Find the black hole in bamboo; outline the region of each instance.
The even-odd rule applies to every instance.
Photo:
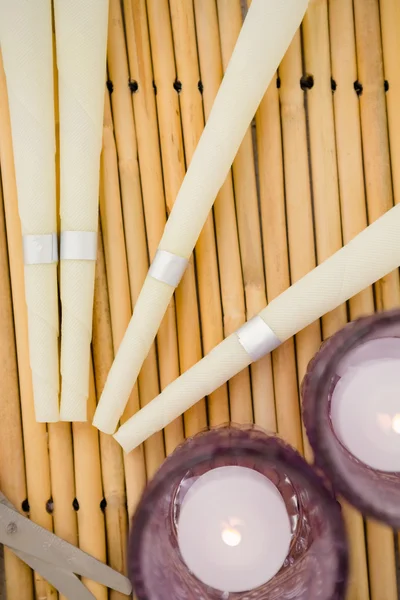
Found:
[[[76,498],[74,499],[72,504],[75,511],[78,511],[79,509],[79,503],[77,499]]]
[[[30,508],[29,504],[28,499],[26,499],[22,502],[21,507],[23,512],[28,513],[30,512]]]
[[[139,85],[138,87],[138,82],[135,80],[130,80],[129,83],[129,88],[132,93],[136,93],[138,91]]]
[[[278,76],[276,80],[276,86],[279,90],[281,86],[281,78]]]
[[[204,87],[202,82],[201,79],[198,83],[198,88],[201,94],[203,93]]]
[[[157,87],[154,80],[153,81],[152,83],[155,95],[157,95]]]
[[[53,514],[54,508],[54,503],[52,498],[51,498],[47,501],[46,505],[46,509],[47,513],[52,514]]]
[[[361,96],[363,92],[363,87],[361,83],[358,80],[354,82],[354,89],[359,97],[360,96]]]
[[[390,88],[388,80],[385,80],[384,83],[384,88],[385,92],[388,92],[389,90],[389,86]]]
[[[174,82],[173,86],[175,90],[178,94],[182,91],[182,83],[177,78]]]
[[[100,503],[100,508],[103,513],[104,513],[107,506],[107,502],[105,498],[104,497]]]
[[[314,78],[313,76],[308,74],[301,77],[300,82],[301,89],[304,91],[313,89],[314,83]]]
[[[332,77],[331,79],[331,86],[332,92],[335,92],[337,88],[337,84],[335,80]]]
[[[107,80],[107,84],[106,82],[107,88],[110,94],[113,92],[113,84],[111,80]]]

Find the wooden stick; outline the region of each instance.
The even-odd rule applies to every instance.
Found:
[[[126,573],[126,541],[128,533],[128,517],[126,507],[126,497],[124,475],[124,466],[121,448],[112,436],[100,433],[101,465],[105,503],[105,519],[107,538],[107,550],[108,564],[113,568],[122,573]],[[100,229],[99,234],[94,304],[93,339],[93,360],[97,398],[99,398],[105,383],[107,375],[113,360],[113,351],[111,322],[102,235]],[[110,600],[123,600],[123,596],[118,592],[110,590]]]
[[[217,247],[220,270],[220,279],[223,315],[224,334],[226,338],[245,322],[246,318],[242,271],[232,177],[230,172],[214,203],[214,213]],[[215,0],[195,0],[194,4],[195,8],[196,30],[202,83],[203,87],[203,98],[205,117],[208,117],[223,76],[218,20]],[[242,400],[251,394],[248,369],[228,381],[231,415],[232,421],[241,421],[241,406]],[[268,427],[268,418],[258,412],[255,416],[257,423]]]
[[[356,50],[355,46],[353,6],[350,0],[340,0],[330,4],[329,19],[331,42],[332,77],[336,84],[334,95],[335,128],[336,136],[343,239],[344,243],[348,243],[353,237],[367,226],[361,138],[359,103],[353,86],[357,78]],[[357,527],[358,533],[352,538],[350,561],[351,566],[348,598],[356,600],[369,599],[369,590],[363,518],[355,510],[342,501],[346,522],[353,532]],[[374,312],[373,289],[368,288],[349,301],[351,319],[355,319],[364,314]]]
[[[178,80],[181,82],[180,104],[185,155],[187,167],[190,162],[204,127],[204,120],[201,94],[199,89],[200,73],[199,73],[193,5],[185,0],[170,0],[170,6]],[[207,353],[223,340],[222,310],[213,214],[211,210],[195,247],[197,279],[199,298],[203,352]],[[229,422],[228,389],[226,383],[208,397],[208,408],[210,424],[215,425]]]
[[[179,100],[173,86],[176,77],[169,10],[167,0],[148,0],[147,5],[153,65],[157,90],[157,102],[164,180],[167,208],[171,210],[185,173],[185,162],[180,121]],[[191,259],[184,276],[175,293],[177,313],[180,368],[183,373],[201,358],[201,346],[195,275],[193,259]],[[201,401],[184,414],[185,433],[189,437],[207,426],[207,419],[204,401]]]
[[[380,18],[382,34],[382,41],[384,65],[384,75],[388,85],[386,96],[387,113],[389,128],[390,153],[392,168],[392,175],[394,198],[395,203],[400,202],[400,171],[398,167],[400,159],[400,124],[398,108],[400,100],[400,72],[398,68],[398,58],[400,55],[400,4],[395,0],[380,0]]]
[[[314,241],[310,175],[309,171],[306,122],[306,115],[304,105],[304,94],[299,84],[302,74],[302,59],[300,31],[292,42],[279,68],[280,86],[279,93],[281,108],[281,116],[286,204],[290,275],[291,283],[295,283],[316,266]],[[304,376],[308,363],[317,351],[321,342],[320,325],[319,321],[314,323],[296,335],[295,343],[296,347],[298,381],[300,385]],[[303,442],[305,455],[310,461],[312,454],[307,437],[303,432]]]
[[[4,494],[16,508],[22,512],[22,504],[26,497],[26,490],[25,467],[20,408],[18,378],[11,293],[3,199],[2,189],[0,180],[0,338],[2,342],[0,346],[0,377],[2,384],[2,398],[0,426],[0,488]],[[23,562],[9,549],[5,548],[4,557],[5,579],[7,596],[8,600],[32,600],[33,594],[33,584],[32,573],[28,566]]]
[[[378,4],[370,0],[363,2],[355,0],[354,4],[358,73],[358,78],[362,86],[360,102],[364,166],[369,221],[372,222],[393,205],[393,200],[384,87],[380,26]],[[383,597],[390,599],[397,598],[396,569],[392,533],[388,528],[370,521],[367,524],[368,552],[370,575],[371,597],[379,599]],[[400,293],[398,269],[376,284],[375,291],[378,308],[388,309],[399,305]]]
[[[103,135],[103,149],[101,161],[100,210],[109,296],[113,345],[116,352],[122,339],[131,317],[131,305],[127,262],[125,248],[123,222],[120,198],[117,158],[112,121],[110,114],[110,102],[108,92],[105,96],[104,128]],[[126,484],[129,514],[132,514],[146,483],[146,473],[144,459],[143,448],[139,448],[128,455],[124,455]],[[136,385],[132,392],[123,420],[136,412],[139,408],[138,390]]]
[[[342,241],[338,182],[332,97],[330,74],[330,59],[327,0],[319,0],[310,4],[303,23],[305,62],[306,72],[313,76],[313,86],[307,95],[309,111],[309,127],[311,160],[313,177],[312,182],[316,231],[316,243],[318,262],[322,262],[342,246]],[[323,337],[329,337],[347,322],[346,307],[342,305],[322,319]]]
[[[166,211],[157,121],[156,105],[153,84],[153,75],[145,0],[124,0],[124,17],[130,73],[133,92],[133,101],[143,201],[146,224],[147,240],[150,260],[153,260],[166,223]],[[173,297],[157,334],[157,344],[159,364],[160,386],[161,390],[179,376],[179,362],[175,307],[175,300]],[[183,441],[183,421],[181,416],[164,430],[165,445],[167,455]],[[135,93],[135,83],[138,87]]]
[[[254,165],[251,128],[248,129],[233,164],[233,176],[240,248],[244,283],[247,319],[253,317],[266,303],[265,287],[256,183]],[[242,18],[240,2],[217,1],[217,5],[220,33],[223,68],[226,69],[242,25]],[[254,409],[258,414],[264,405],[269,407],[268,412],[272,412],[274,398],[272,377],[271,358],[268,357],[251,366],[252,388]],[[253,418],[250,395],[241,397],[240,402],[231,405],[232,414],[238,412],[240,422],[250,422]],[[248,369],[243,376],[247,376]]]
[[[132,306],[135,305],[147,273],[149,265],[140,183],[139,167],[137,157],[136,138],[130,89],[128,85],[129,76],[120,0],[110,0],[108,47],[108,68],[113,87],[111,98],[115,137],[120,180],[128,271]],[[153,344],[140,372],[138,380],[141,407],[145,405],[159,393],[157,362],[155,345]],[[148,477],[152,477],[165,458],[163,433],[159,432],[146,441],[145,448],[146,465]],[[111,119],[110,111],[105,119]],[[108,102],[105,109],[109,111]]]
[[[92,426],[91,422],[95,411],[96,403],[96,396],[92,362],[91,365],[89,387],[88,412],[88,421],[73,423],[76,490],[79,507],[77,514],[79,531],[79,548],[103,562],[107,562],[104,516],[101,509],[101,502],[103,498],[98,430]],[[107,600],[108,596],[107,588],[94,581],[83,579],[84,583],[93,594],[97,600]]]
[[[46,510],[46,505],[51,495],[49,461],[47,445],[47,433],[45,424],[36,422],[34,413],[33,394],[29,355],[27,321],[27,313],[25,301],[23,264],[20,223],[18,210],[10,124],[5,77],[2,61],[0,56],[0,159],[2,170],[2,177],[9,257],[13,300],[13,306],[22,416],[27,484],[30,511],[30,515],[33,521],[52,531],[52,517]],[[57,592],[37,574],[35,574],[35,587],[37,596],[44,600],[57,598]]]

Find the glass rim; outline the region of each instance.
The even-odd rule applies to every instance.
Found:
[[[152,600],[146,589],[146,584],[142,572],[141,563],[142,545],[144,533],[151,518],[152,508],[170,486],[172,480],[181,481],[190,469],[204,464],[212,458],[223,456],[233,458],[240,456],[252,457],[266,460],[278,468],[282,468],[289,477],[294,476],[296,483],[312,489],[316,499],[325,511],[331,526],[331,534],[334,541],[337,554],[336,570],[338,574],[332,594],[332,598],[344,598],[348,578],[349,564],[347,536],[339,502],[328,488],[323,478],[299,453],[276,434],[266,432],[255,425],[246,426],[230,423],[205,430],[183,441],[165,461],[146,488],[137,506],[133,519],[129,542],[129,576],[139,590],[135,592],[140,600]],[[236,436],[235,443],[239,440],[239,444],[234,447],[227,447],[211,452],[206,449],[191,456],[187,449],[188,443],[201,445],[201,441],[206,438],[210,439],[224,430],[229,430]]]
[[[351,478],[345,476],[345,470],[339,468],[339,461],[335,458],[333,449],[326,441],[326,402],[320,400],[327,395],[327,388],[339,365],[345,355],[364,341],[368,341],[377,327],[385,327],[394,322],[400,323],[400,308],[362,316],[350,322],[322,343],[320,349],[310,362],[301,386],[303,420],[308,439],[313,450],[315,464],[321,470],[331,483],[335,492],[344,498],[366,516],[372,517],[387,524],[396,529],[400,529],[400,509],[397,515],[388,511],[376,500],[373,484],[369,494],[360,494],[356,486],[352,485]],[[371,467],[353,457],[364,470],[387,475],[387,473]],[[332,434],[336,438],[338,445],[344,446],[332,428]],[[345,448],[346,452],[352,456],[350,452]],[[397,476],[395,472],[389,475]]]

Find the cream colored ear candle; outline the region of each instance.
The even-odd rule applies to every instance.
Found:
[[[90,346],[92,334],[92,319],[98,215],[99,177],[106,71],[106,51],[108,12],[108,0],[54,0],[57,55],[59,84],[60,153],[60,198],[61,228],[60,251],[60,287],[62,308],[61,355],[61,419],[68,421],[86,421],[86,409],[89,387]]]
[[[36,420],[43,422],[59,421],[58,317],[56,191],[55,176],[55,132],[51,0],[0,0],[0,41],[8,89],[19,211],[23,239],[24,257],[25,293],[28,315],[29,346]]]
[[[363,231],[344,247],[273,300],[264,310],[217,346],[199,362],[164,389],[162,393],[123,425],[114,436],[127,452],[164,427],[203,397],[209,394],[244,368],[317,319],[338,306],[396,268],[400,265],[400,205],[397,205]]]
[[[178,284],[217,194],[227,175],[241,142],[258,106],[306,11],[308,0],[253,0],[243,26],[205,128],[188,169],[167,224],[156,255],[136,304],[132,318],[109,375],[92,424],[104,432],[113,433],[122,414],[143,362],[149,351],[175,288]]]

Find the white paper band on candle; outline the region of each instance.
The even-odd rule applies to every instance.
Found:
[[[93,231],[64,231],[61,233],[60,244],[60,260],[78,260],[95,261],[97,257],[97,232]]]
[[[58,242],[56,233],[49,233],[51,234],[35,235],[23,235],[23,247],[24,265],[50,264],[58,262]]]
[[[257,315],[251,319],[238,329],[236,333],[240,343],[251,358],[254,363],[262,357],[278,347],[282,343],[271,329],[261,317]]]
[[[149,275],[157,280],[165,283],[173,287],[177,287],[186,269],[188,263],[188,259],[182,257],[164,250],[158,250],[152,263],[149,270]]]

